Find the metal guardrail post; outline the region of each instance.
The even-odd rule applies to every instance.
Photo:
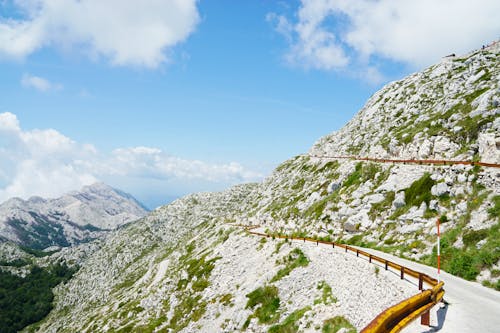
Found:
[[[385,270],[388,270],[388,262],[389,261],[385,260]]]
[[[419,290],[423,290],[423,277],[422,273],[419,273],[419,284],[418,288]]]
[[[373,262],[372,261],[372,256],[370,253],[369,258],[369,263]]]
[[[404,269],[403,265],[400,269],[400,278],[403,279],[404,279]]]
[[[421,317],[421,325],[430,326],[430,311],[426,311],[428,312],[423,313]]]

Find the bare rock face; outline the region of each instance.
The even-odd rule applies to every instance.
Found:
[[[81,191],[72,192],[55,199],[45,199],[38,197],[32,197],[27,200],[16,198],[10,199],[0,205],[0,235],[3,239],[12,241],[18,244],[38,249],[54,246],[64,247],[92,240],[101,237],[109,231],[115,229],[120,226],[140,218],[147,214],[147,209],[130,195],[102,183],[98,183],[93,185],[84,187]]]
[[[500,137],[497,131],[497,135],[494,133],[483,133],[479,134],[478,139],[479,153],[482,158],[483,162],[498,163],[500,160]]]

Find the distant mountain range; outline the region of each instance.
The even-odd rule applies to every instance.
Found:
[[[100,237],[104,234],[127,223],[138,219],[147,214],[148,209],[129,194],[111,187],[103,183],[97,183],[92,185],[83,187],[80,191],[74,191],[54,199],[46,199],[35,196],[25,200],[14,198],[8,200],[0,205],[0,239],[14,242],[20,245],[40,250],[53,246],[64,247],[89,241]]]

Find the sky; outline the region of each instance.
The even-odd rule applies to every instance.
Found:
[[[341,128],[364,104],[368,98],[385,84],[431,65],[450,53],[465,53],[500,38],[500,2],[487,0],[420,0],[359,0],[245,1],[223,0],[0,0],[0,202],[15,196],[27,199],[33,195],[54,197],[97,181],[102,181],[128,192],[152,208],[191,192],[221,190],[235,184],[262,180],[280,163],[298,154],[304,153],[321,137]]]

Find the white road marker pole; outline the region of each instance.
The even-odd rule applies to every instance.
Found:
[[[437,268],[438,284],[440,281],[440,220],[438,217],[437,222]]]

